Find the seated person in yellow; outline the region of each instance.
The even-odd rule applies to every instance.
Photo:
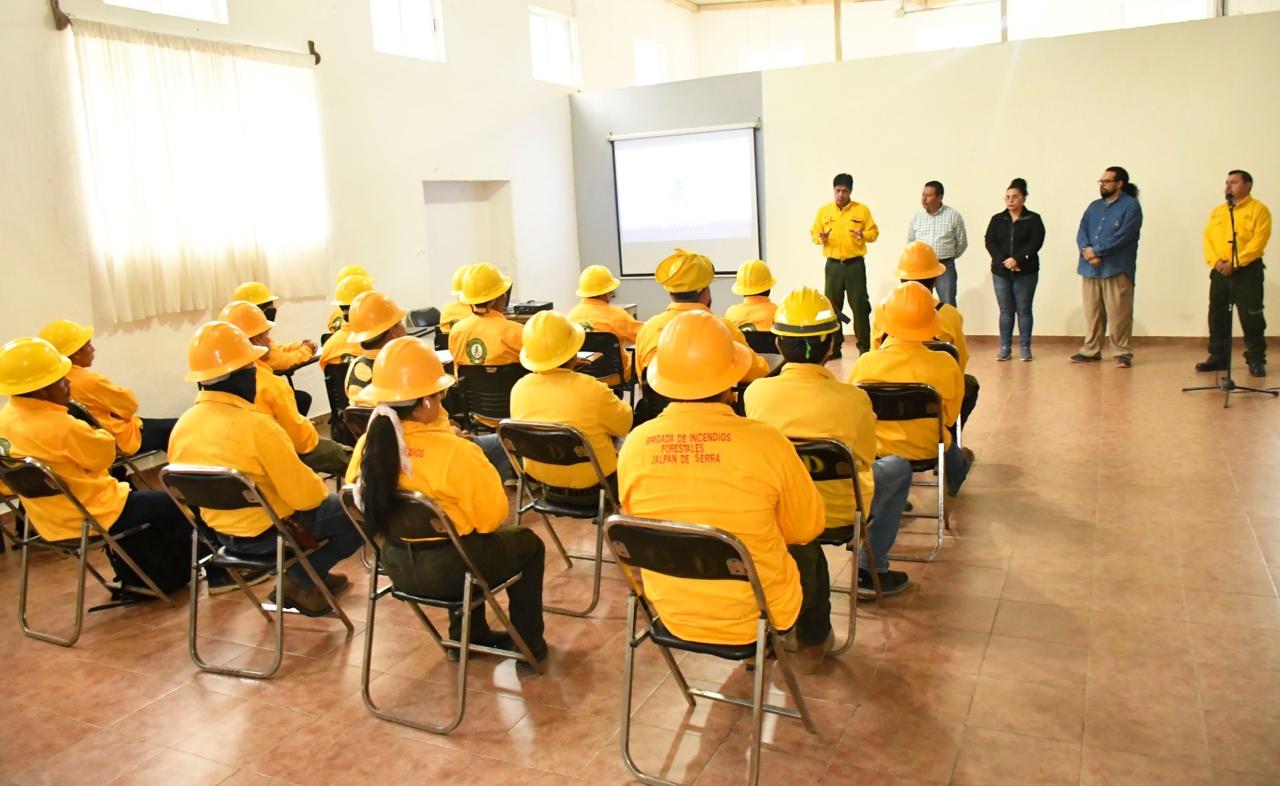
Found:
[[[337,307],[341,317],[339,326],[322,345],[319,363],[322,369],[334,363],[343,363],[361,355],[361,350],[358,344],[350,340],[348,323],[350,307],[355,298],[360,294],[372,290],[372,280],[365,276],[353,275],[342,279],[337,286],[333,305]]]
[[[447,335],[456,323],[472,315],[471,306],[461,301],[463,279],[470,265],[464,265],[454,272],[451,284],[452,288],[451,300],[440,309],[440,316],[439,331],[443,334]]]
[[[826,560],[814,539],[822,533],[826,519],[821,496],[789,441],[775,427],[736,415],[730,405],[736,385],[753,363],[752,352],[737,342],[721,319],[705,311],[678,314],[663,332],[649,369],[649,384],[672,402],[659,416],[636,428],[620,450],[618,468],[622,508],[630,515],[716,526],[740,538],[753,556],[773,624],[781,631],[795,626],[803,671],[815,670],[832,644],[829,577]],[[678,637],[715,644],[742,644],[755,641],[758,610],[750,588],[746,583],[692,581],[643,573],[644,588],[665,625]]]
[[[318,348],[317,344],[308,338],[301,341],[288,344],[272,343],[267,354],[263,360],[272,371],[287,371],[307,362],[316,355]],[[256,281],[243,283],[234,290],[231,301],[245,301],[259,307],[268,320],[274,322],[276,318],[278,299],[265,284]]]
[[[130,389],[114,384],[106,376],[89,370],[95,360],[95,349],[91,340],[94,333],[93,327],[84,326],[69,320],[57,320],[44,326],[40,332],[40,337],[52,344],[62,355],[68,357],[72,365],[67,374],[70,385],[70,397],[83,405],[102,427],[112,434],[121,453],[126,455],[165,450],[176,419],[141,418],[137,415],[138,401]]]
[[[922,284],[910,280],[897,286],[883,304],[881,324],[888,335],[879,349],[860,355],[848,380],[855,384],[867,382],[918,383],[932,386],[942,398],[944,421],[948,427],[954,426],[959,415],[964,389],[963,373],[950,355],[928,349],[923,342],[932,340],[942,331],[933,296]],[[911,421],[879,421],[876,426],[878,456],[895,455],[911,460],[934,459],[937,454],[937,423],[931,418]],[[957,448],[949,431],[944,432],[946,451],[944,455],[948,492],[953,495],[958,492],[966,477],[973,459],[972,450]]]
[[[473,314],[455,324],[449,334],[449,349],[456,365],[505,365],[518,363],[521,348],[522,324],[506,318],[504,311],[509,301],[512,280],[490,263],[479,263],[469,267],[463,275],[461,302],[471,306]]]
[[[947,270],[938,259],[932,247],[921,241],[913,241],[906,246],[900,257],[898,267],[894,274],[902,281],[916,281],[931,291],[935,291],[936,278]],[[956,348],[961,372],[965,371],[969,357],[963,326],[965,321],[958,309],[947,303],[936,301],[935,308],[938,313],[940,329],[935,339],[952,344]],[[977,403],[980,387],[977,378],[966,373],[964,398],[961,409],[960,422],[965,423]],[[872,348],[877,350],[886,336],[882,326],[883,303],[876,307],[873,319]]]
[[[268,352],[266,346],[254,346],[240,329],[227,322],[217,321],[200,326],[188,347],[188,373],[184,380],[200,385],[194,405],[180,417],[172,435],[168,453],[171,463],[233,468],[247,475],[278,517],[289,518],[323,544],[309,555],[310,563],[332,593],[339,592],[350,583],[343,575],[329,572],[338,562],[354,553],[363,542],[335,495],[328,494],[324,482],[301,461],[288,434],[276,421],[255,406],[259,373],[255,362]],[[237,510],[201,510],[202,518],[228,552],[262,556],[276,553],[277,534],[268,515],[256,507]],[[299,565],[292,566],[282,580],[283,603],[311,616],[329,614],[330,606]]]
[[[320,438],[313,423],[298,411],[292,390],[284,379],[274,374],[261,358],[251,362],[255,373],[255,394],[253,401],[255,408],[271,417],[286,433],[303,464],[313,470],[340,477],[350,459],[351,449],[326,438]],[[219,315],[219,320],[230,323],[240,329],[253,346],[269,349],[272,324],[259,308],[245,301],[235,301],[225,307]]]
[[[606,267],[593,264],[582,271],[576,294],[581,300],[567,315],[570,321],[581,326],[586,330],[612,333],[618,337],[620,347],[623,378],[627,380],[632,379],[631,356],[626,350],[627,345],[634,344],[642,324],[624,309],[610,304],[620,283]]]
[[[512,419],[570,425],[582,432],[589,442],[606,477],[612,477],[617,469],[614,439],[623,437],[631,430],[632,409],[599,380],[573,371],[581,362],[575,357],[585,338],[585,331],[557,311],[542,311],[534,315],[524,327],[521,363],[533,373],[520,379],[512,389],[510,405]],[[597,479],[589,463],[566,467],[547,465],[528,460],[524,468],[535,479],[551,486],[579,489],[596,486]]]
[[[372,285],[372,277],[366,268],[357,264],[348,264],[340,268],[335,279],[335,283],[340,283],[345,278],[352,276],[359,276],[369,279]],[[345,320],[345,312],[336,303],[326,319],[326,332],[335,333],[341,328]]]
[[[682,313],[697,311],[711,313],[711,295],[710,286],[714,278],[714,267],[707,257],[677,248],[673,254],[658,264],[655,274],[656,281],[666,289],[672,301],[665,310],[647,320],[637,335],[636,344],[636,362],[641,376],[657,351],[660,337],[666,325]],[[767,363],[748,349],[751,360],[740,381],[747,382],[766,376],[769,371]],[[717,316],[727,327],[733,340],[746,348],[746,341],[738,327]]]
[[[360,504],[371,530],[384,537],[383,564],[398,590],[440,597],[461,598],[465,569],[456,552],[444,538],[428,528],[409,536],[407,525],[396,518],[394,493],[398,490],[418,491],[436,501],[451,519],[469,555],[490,585],[497,585],[519,572],[522,578],[507,589],[511,622],[539,661],[545,659],[548,649],[543,635],[542,596],[545,549],[539,537],[527,528],[503,525],[508,515],[508,500],[500,478],[479,447],[453,433],[439,399],[455,379],[446,374],[433,349],[415,337],[402,337],[389,342],[375,361],[372,382],[361,391],[364,399],[376,405],[365,434],[359,439],[345,481],[360,483]],[[483,604],[472,612],[472,642],[510,648],[510,639],[488,629]],[[450,613],[450,637],[461,638],[461,616]]]
[[[102,527],[115,534],[149,522],[150,527],[127,537],[121,544],[164,591],[186,586],[189,573],[191,528],[165,491],[135,490],[108,475],[116,456],[117,440],[105,429],[96,429],[68,414],[71,361],[44,339],[30,337],[14,340],[0,348],[0,394],[10,398],[0,412],[0,458],[33,458],[42,462],[59,478]],[[78,540],[81,536],[83,517],[65,495],[21,499],[30,526],[46,541]],[[230,576],[222,572],[210,578],[211,584],[231,582]],[[98,533],[90,528],[90,538]]]
[[[381,292],[371,291],[358,295],[351,305],[347,339],[360,345],[363,354],[350,362],[345,381],[345,387],[348,398],[353,399],[372,380],[372,367],[379,350],[391,340],[404,336],[406,332],[403,322],[406,313],[390,298]]]
[[[725,314],[725,320],[744,331],[769,331],[772,327],[774,316],[777,306],[769,298],[771,288],[777,283],[766,263],[761,259],[747,261],[739,269],[731,292],[745,297],[743,302],[729,307]]]
[[[861,597],[876,597],[865,549],[870,548],[883,595],[899,594],[909,586],[907,573],[888,570],[888,554],[896,539],[911,486],[912,472],[909,462],[898,456],[876,457],[876,417],[867,394],[855,386],[839,381],[825,366],[834,351],[834,338],[840,335],[840,323],[829,301],[814,289],[802,288],[789,294],[776,313],[772,328],[779,351],[787,361],[777,376],[753,381],[744,395],[746,416],[773,426],[790,438],[831,438],[843,442],[854,455],[864,506],[863,515],[870,515],[869,542],[861,553],[858,586]],[[855,502],[849,481],[836,480],[817,483],[826,507],[826,523],[829,528],[846,527],[855,522]]]

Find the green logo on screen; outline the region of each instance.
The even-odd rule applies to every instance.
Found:
[[[487,356],[487,348],[484,342],[479,338],[468,340],[465,349],[467,357],[475,364],[483,364]]]

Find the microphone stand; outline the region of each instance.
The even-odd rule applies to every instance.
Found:
[[[1237,385],[1231,375],[1231,368],[1233,351],[1232,342],[1233,317],[1234,311],[1233,284],[1234,272],[1240,268],[1234,217],[1235,200],[1228,195],[1228,203],[1231,233],[1231,266],[1233,274],[1226,277],[1227,299],[1225,315],[1226,347],[1225,368],[1217,384],[1210,386],[1183,387],[1182,392],[1191,392],[1221,390],[1225,394],[1223,407],[1228,408],[1230,404],[1230,397],[1233,392],[1245,392],[1265,394],[1274,398],[1280,395],[1280,389],[1274,388],[1263,389]]]

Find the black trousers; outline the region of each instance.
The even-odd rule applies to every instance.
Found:
[[[1211,269],[1208,318],[1210,357],[1224,360],[1231,354],[1228,339],[1231,330],[1227,314],[1228,300],[1235,307],[1243,334],[1245,347],[1244,357],[1247,363],[1265,363],[1266,355],[1264,303],[1264,264],[1261,258],[1245,266],[1235,269],[1229,277]]]
[[[973,375],[965,374],[964,377],[965,382],[960,417],[961,426],[966,424],[970,414],[976,406],[979,396],[980,386],[977,379]]]
[[[870,350],[870,316],[871,310],[867,288],[865,261],[863,257],[855,257],[850,259],[841,260],[827,258],[825,268],[825,294],[838,315],[842,311],[844,302],[847,297],[852,315],[856,344],[861,354]]]
[[[821,546],[815,542],[806,544],[790,545],[788,551],[796,563],[799,572],[802,591],[802,606],[795,625],[797,642],[802,645],[822,645],[831,629],[830,575],[827,562]]]

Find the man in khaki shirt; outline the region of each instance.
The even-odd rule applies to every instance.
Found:
[[[870,304],[867,290],[865,260],[867,244],[877,241],[879,230],[866,205],[852,201],[850,197],[853,181],[851,174],[840,173],[833,180],[834,200],[819,209],[810,231],[812,242],[822,247],[826,258],[825,277],[826,295],[839,317],[847,296],[852,314],[856,341],[860,353],[866,353],[870,346]],[[833,358],[841,358],[841,348],[838,343]]]

